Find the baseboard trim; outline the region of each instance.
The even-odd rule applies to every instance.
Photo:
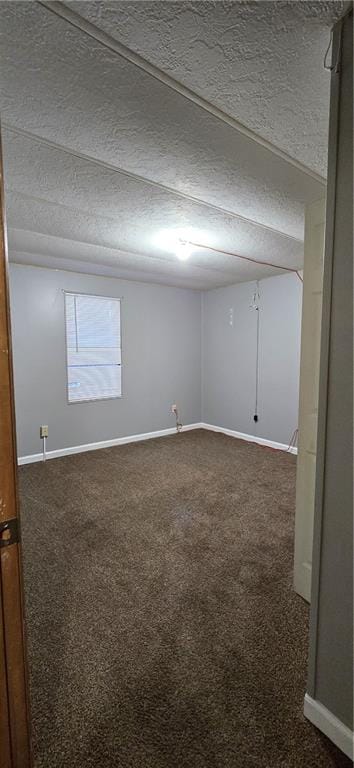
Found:
[[[306,692],[304,700],[304,715],[310,722],[320,730],[345,754],[353,761],[354,757],[353,740],[354,733],[346,726],[325,707],[319,702],[311,697]]]
[[[46,452],[46,458],[48,460],[73,454],[97,450],[115,446],[176,434],[176,427],[145,433],[121,437],[103,441],[58,449]],[[42,453],[18,457],[18,465],[22,465],[32,463],[43,461],[43,457]],[[202,428],[202,423],[193,423],[182,427],[183,432]]]
[[[312,571],[312,564],[309,562],[298,562],[297,558],[295,558],[294,571],[294,590],[305,600],[309,603],[311,603],[311,593]]]
[[[46,459],[51,459],[84,452],[97,450],[116,446],[175,434],[177,430],[173,427],[171,428],[145,433],[120,437],[98,442],[58,449],[46,452]],[[184,432],[196,429],[204,429],[222,433],[232,437],[244,440],[250,442],[254,442],[260,445],[270,447],[277,450],[288,451],[287,445],[262,438],[209,424],[201,422],[182,426],[182,431]],[[33,463],[42,461],[43,457],[42,453],[23,456],[18,458],[18,465]],[[297,448],[290,448],[289,453],[297,454]]]
[[[277,450],[286,451],[297,456],[298,450],[295,446],[289,449],[288,445],[259,437],[217,426],[206,423],[202,423],[199,427],[209,430],[222,433],[232,437],[250,442],[254,442],[260,445],[269,447]]]

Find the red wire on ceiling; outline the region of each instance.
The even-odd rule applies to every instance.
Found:
[[[188,240],[187,243],[192,246],[211,251],[225,255],[230,256],[253,263],[259,264],[261,265],[283,270],[289,272],[295,273],[297,275],[301,282],[303,282],[303,279],[299,272],[296,268],[288,267],[277,264],[271,263],[273,262],[263,261],[242,255],[209,246],[199,243],[193,242]]]

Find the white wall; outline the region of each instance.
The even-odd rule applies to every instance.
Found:
[[[171,403],[178,403],[183,424],[201,421],[201,356],[200,341],[201,333],[200,292],[150,284],[12,264],[10,268],[10,284],[18,453],[23,456],[40,452],[42,446],[38,431],[41,424],[49,424],[48,451],[173,427],[176,421],[170,411]],[[121,399],[73,404],[67,404],[64,308],[63,290],[123,297],[121,313],[122,329],[122,369],[123,395]]]
[[[209,291],[203,294],[202,303],[203,320],[202,391],[202,419],[206,423],[287,444],[297,424],[298,416],[302,285],[295,274],[272,277],[259,281],[260,304],[259,385],[259,422],[254,423],[256,367],[257,313],[251,306],[256,283],[244,283]],[[233,326],[229,325],[231,309],[233,313]]]

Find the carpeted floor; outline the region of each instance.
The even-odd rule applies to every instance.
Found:
[[[306,673],[308,607],[292,590],[292,563],[295,489],[295,457],[217,434],[201,430],[21,467],[20,474],[35,768],[303,768],[345,768],[351,763],[302,717]]]

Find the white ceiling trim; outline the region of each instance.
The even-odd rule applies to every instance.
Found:
[[[226,124],[292,165],[303,173],[311,177],[321,184],[325,185],[326,181],[323,177],[263,138],[211,103],[145,59],[81,16],[67,7],[64,3],[57,0],[35,0],[38,4],[66,21],[121,57],[127,60],[187,99]]]
[[[24,129],[13,126],[4,122],[2,126],[4,130],[19,135],[47,146],[52,149],[63,152],[67,154],[95,165],[145,184],[162,190],[178,197],[208,208],[216,211],[251,225],[278,235],[287,239],[303,243],[302,239],[284,232],[276,228],[262,223],[231,210],[206,201],[201,198],[185,193],[141,175],[126,170],[107,162],[70,148],[60,144],[50,139],[45,138]],[[16,190],[8,190],[15,192]]]

